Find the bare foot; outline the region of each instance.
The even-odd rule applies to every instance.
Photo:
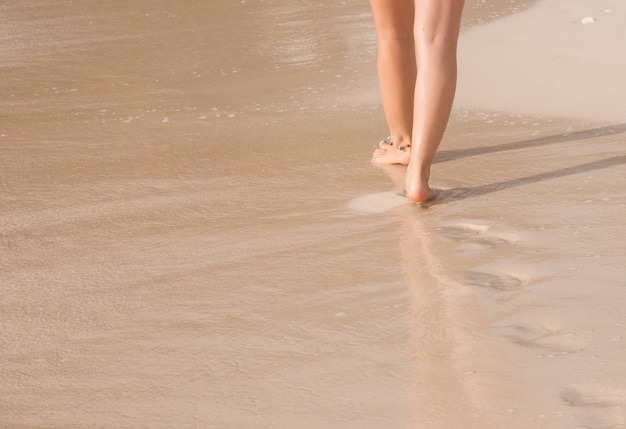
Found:
[[[405,148],[400,150],[395,146],[383,140],[379,144],[379,148],[374,151],[371,161],[374,164],[399,164],[408,165],[410,157],[410,148]]]
[[[428,184],[429,179],[428,174],[421,174],[417,168],[413,168],[410,165],[407,169],[406,180],[406,196],[413,201],[418,202],[425,202],[434,199],[438,193],[436,190],[430,188]]]

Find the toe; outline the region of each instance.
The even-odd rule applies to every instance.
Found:
[[[379,158],[385,155],[386,151],[381,149],[376,149],[373,154],[372,156],[372,160]]]

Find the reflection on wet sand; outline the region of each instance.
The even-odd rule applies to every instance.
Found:
[[[437,429],[466,428],[479,429],[501,427],[520,429],[535,428],[555,429],[554,420],[548,416],[545,407],[537,398],[537,392],[522,379],[523,375],[516,370],[502,344],[502,340],[492,332],[493,322],[470,285],[459,281],[455,274],[458,268],[452,241],[446,238],[437,222],[437,206],[404,204],[397,210],[401,220],[399,236],[402,261],[410,294],[410,348],[415,364],[414,380],[409,393],[412,399],[411,416],[416,429]],[[403,188],[404,166],[383,166],[397,189]],[[497,278],[493,275],[491,287],[497,288],[505,276]],[[496,236],[492,241],[498,246],[508,243]],[[474,225],[459,225],[463,229],[472,229]],[[486,241],[483,233],[477,240]]]
[[[491,332],[491,324],[483,307],[469,287],[457,281],[449,274],[455,271],[454,260],[450,260],[450,242],[441,237],[429,213],[415,213],[422,209],[405,206],[400,243],[411,296],[411,347],[416,363],[415,380],[411,394],[414,399],[414,418],[420,428],[426,429],[473,428],[477,429],[497,427],[518,428],[554,428],[553,423],[544,413],[543,406],[535,400],[535,393],[520,379],[496,337]]]

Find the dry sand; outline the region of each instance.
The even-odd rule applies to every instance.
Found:
[[[626,121],[626,86],[623,82],[626,68],[626,56],[624,48],[624,17],[626,6],[622,0],[578,0],[562,2],[543,1],[531,8],[509,17],[466,31],[463,36],[460,59],[463,69],[457,101],[458,105],[484,109],[512,111],[528,114],[574,118],[621,124]]]
[[[367,2],[347,1],[330,6],[303,1],[167,2],[128,0],[123,2],[11,1],[0,4],[0,187],[0,378],[0,428],[481,428],[626,428],[626,272],[624,260],[626,190],[623,57],[614,40],[625,40],[626,11],[618,2],[541,0],[535,5],[506,1],[468,2],[462,39],[461,74],[458,103],[434,168],[434,185],[444,189],[440,202],[417,206],[400,197],[403,167],[373,168],[367,159],[385,130],[374,71],[375,39]],[[589,15],[598,19],[589,25],[579,21]]]

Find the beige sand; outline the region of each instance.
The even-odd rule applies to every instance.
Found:
[[[544,1],[529,9],[503,20],[492,22],[465,32],[462,43],[460,59],[463,69],[457,101],[458,105],[518,112],[528,114],[588,119],[621,123],[626,122],[626,87],[623,83],[626,66],[623,43],[625,6],[622,0],[578,0],[564,2]]]
[[[547,42],[572,30],[611,31],[623,41],[626,13],[613,1],[572,15],[599,15],[593,25],[557,20],[547,23],[539,58],[525,46],[514,46],[535,71],[548,61],[564,88],[546,100],[543,74],[522,92],[534,105],[504,95],[485,66],[511,34],[560,14],[556,0],[544,0],[522,12],[527,3],[503,1],[469,2],[466,16],[459,102],[434,169],[434,185],[445,189],[438,204],[415,206],[399,196],[403,167],[374,168],[366,161],[385,128],[376,87],[373,28],[366,1],[345,1],[331,7],[309,2],[213,2],[129,0],[112,5],[64,0],[25,2],[14,0],[0,5],[0,94],[0,326],[0,428],[148,427],[153,428],[626,428],[624,216],[625,203],[624,124],[590,97],[583,112],[572,106],[569,90],[597,84],[588,75],[571,73],[560,59],[583,52],[572,37],[555,52]],[[507,90],[517,90],[519,64],[502,60],[496,64]],[[606,104],[619,108],[621,81],[607,71],[602,83],[616,89],[603,94]],[[597,56],[584,53],[584,63],[601,71],[610,57],[598,46]],[[511,12],[520,13],[470,29]]]

